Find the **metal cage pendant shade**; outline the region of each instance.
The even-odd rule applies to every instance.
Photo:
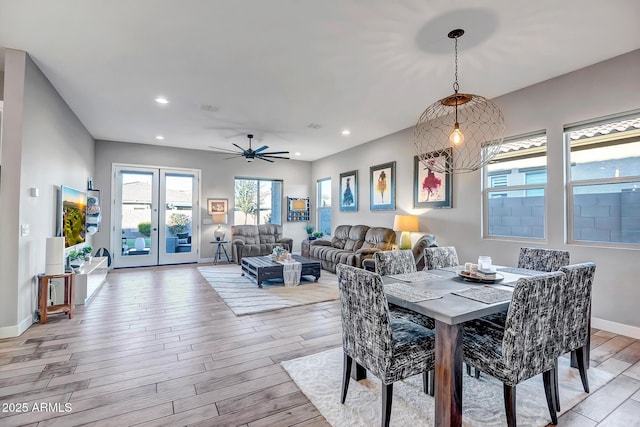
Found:
[[[422,114],[415,125],[414,138],[415,151],[422,165],[433,172],[448,173],[465,173],[477,170],[485,165],[500,152],[504,135],[504,118],[499,108],[491,101],[479,95],[459,93],[457,65],[457,39],[464,34],[464,30],[458,29],[450,32],[447,37],[455,39],[455,81],[453,85],[454,93],[433,103]]]

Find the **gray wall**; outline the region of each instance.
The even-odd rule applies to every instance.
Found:
[[[491,255],[496,264],[516,265],[519,247],[530,245],[538,247],[569,249],[572,262],[593,261],[598,263],[593,298],[593,317],[640,328],[640,317],[637,313],[637,303],[640,299],[640,289],[637,285],[637,264],[640,252],[636,250],[565,244],[565,215],[563,127],[568,124],[640,108],[640,49],[632,52],[520,90],[495,99],[504,114],[507,128],[506,136],[513,136],[546,129],[548,138],[547,241],[534,244],[524,240],[481,239],[481,212],[482,200],[480,171],[453,176],[453,209],[413,209],[413,128],[408,129],[317,161],[313,163],[312,181],[331,176],[333,200],[338,198],[338,177],[341,172],[357,169],[359,173],[359,213],[339,212],[337,204],[333,207],[333,224],[363,224],[392,227],[394,213],[408,213],[420,215],[420,231],[435,233],[441,245],[455,245],[462,262],[473,260],[482,254]],[[369,166],[396,160],[397,167],[397,211],[373,212],[369,211]],[[433,100],[425,99],[425,107]]]
[[[256,162],[249,163],[240,159],[223,160],[229,156],[203,151],[99,140],[96,144],[96,172],[94,178],[94,187],[102,190],[101,196],[105,202],[113,198],[111,174],[113,163],[122,163],[126,164],[197,169],[201,169],[201,221],[200,258],[213,258],[215,248],[210,244],[216,225],[202,225],[202,219],[211,219],[206,210],[206,198],[227,198],[229,202],[229,210],[232,211],[234,206],[234,180],[235,176],[256,178],[283,179],[283,195],[291,197],[306,197],[310,195],[310,187],[311,163],[292,160],[281,160],[276,163]],[[103,212],[103,225],[100,231],[93,236],[94,247],[108,247],[111,253],[120,248],[110,248],[111,212],[107,208]],[[304,223],[286,223],[286,207],[283,199],[283,231],[285,236],[294,238],[294,250],[300,251],[300,243],[306,236],[303,227]],[[230,237],[230,228],[233,215],[228,214],[229,224],[223,226],[226,230],[226,237]]]
[[[36,276],[45,270],[45,238],[55,236],[57,208],[57,192],[59,185],[64,184],[80,189],[86,189],[87,178],[91,176],[94,168],[94,140],[82,124],[46,78],[25,52],[7,49],[5,59],[5,92],[2,155],[1,203],[0,240],[0,270],[2,274],[0,285],[0,337],[13,334],[17,328],[20,332],[30,325],[32,315],[36,307]],[[22,224],[30,225],[30,235],[21,237],[19,231]],[[30,188],[39,188],[39,197],[30,197]]]

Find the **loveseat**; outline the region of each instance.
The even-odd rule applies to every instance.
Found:
[[[232,256],[239,266],[243,257],[259,256],[271,254],[275,246],[280,246],[291,252],[293,245],[293,239],[282,237],[282,226],[273,224],[264,224],[260,225],[237,225],[231,227]]]
[[[365,225],[341,225],[336,227],[335,231],[331,240],[315,240],[310,242],[309,251],[310,259],[321,262],[322,268],[335,273],[337,264],[345,264],[361,268],[364,260],[372,257],[376,251],[385,250],[391,250],[396,238],[396,232],[389,228],[379,227],[369,227]]]

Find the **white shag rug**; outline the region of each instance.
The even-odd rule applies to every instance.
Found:
[[[198,267],[199,272],[219,295],[231,310],[237,315],[243,315],[262,312],[338,299],[339,295],[336,274],[322,270],[320,279],[317,283],[313,282],[314,278],[310,276],[303,277],[298,286],[284,286],[282,281],[273,280],[263,283],[262,288],[258,287],[255,281],[242,275],[241,266],[228,264],[230,265],[204,266]]]
[[[280,363],[298,386],[332,426],[378,426],[381,419],[381,397],[380,380],[369,374],[367,379],[357,382],[351,379],[345,405],[340,404],[340,398],[343,357],[342,347]],[[506,426],[502,383],[486,374],[477,379],[463,373],[463,426]],[[418,375],[394,384],[390,426],[400,427],[433,426],[434,412],[434,398],[422,392],[422,376]],[[518,426],[546,426],[551,420],[545,398],[542,376],[538,375],[518,385],[516,394]],[[578,370],[570,368],[568,358],[559,358],[559,389],[562,411],[558,416],[571,408],[589,395],[583,391]],[[588,371],[590,389],[592,393],[612,379],[614,375],[592,367]]]

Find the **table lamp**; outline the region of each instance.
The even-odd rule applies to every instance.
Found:
[[[212,216],[213,223],[218,225],[217,229],[214,232],[214,236],[216,241],[220,241],[225,239],[224,238],[225,234],[221,227],[221,224],[226,224],[227,222],[227,214],[223,213],[213,213]]]
[[[419,231],[418,221],[418,217],[414,215],[395,215],[394,220],[394,224],[393,229],[396,231],[401,231],[400,249],[411,249],[411,239],[410,232],[415,232]]]

